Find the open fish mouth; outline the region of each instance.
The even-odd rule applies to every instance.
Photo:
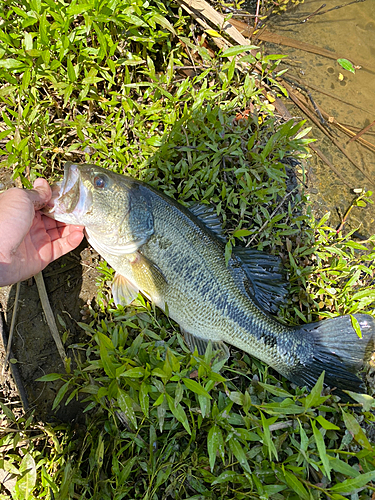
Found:
[[[61,220],[61,216],[69,217],[69,222],[74,223],[73,216],[76,220],[83,214],[87,212],[91,202],[91,195],[82,182],[78,166],[70,162],[66,162],[64,166],[64,176],[62,181],[56,183],[51,186],[52,192],[52,197],[43,211],[50,217]]]

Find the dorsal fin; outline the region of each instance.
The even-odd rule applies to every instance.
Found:
[[[187,208],[195,215],[195,216],[221,240],[226,243],[226,239],[223,233],[222,228],[222,223],[220,219],[217,215],[213,206],[209,205],[205,205],[198,203],[196,203]]]
[[[281,260],[276,256],[270,255],[254,249],[239,247],[235,247],[232,251],[235,257],[241,261],[243,269],[250,283],[243,283],[246,290],[264,311],[272,314],[276,314],[281,304],[285,301],[288,294],[289,285],[286,279]]]

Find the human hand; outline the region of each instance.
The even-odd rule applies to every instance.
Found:
[[[27,279],[44,269],[48,264],[77,247],[83,239],[83,226],[68,225],[54,220],[39,212],[51,198],[51,189],[46,180],[39,178],[34,182],[34,190],[11,188],[0,195],[0,287]]]

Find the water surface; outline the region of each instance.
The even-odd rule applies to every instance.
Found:
[[[296,49],[272,45],[272,51],[288,54],[289,77],[301,80],[309,89],[313,98],[320,107],[342,124],[357,132],[375,120],[375,0],[367,0],[333,10],[324,14],[311,17],[306,23],[297,22],[317,10],[324,3],[320,0],[308,0],[296,9],[281,16],[274,17],[268,25],[268,29],[279,34],[333,51],[361,67],[353,74],[341,68],[337,61]],[[309,179],[312,200],[318,216],[329,210],[332,214],[331,225],[337,224],[355,196],[352,190],[362,188],[375,192],[375,153],[355,142],[348,143],[349,138],[331,126],[330,131],[359,168],[361,172],[340,152],[332,144],[315,126],[312,133],[318,140],[317,145],[328,158],[345,179],[345,183],[326,165],[314,156],[311,161],[312,170]],[[371,206],[366,209],[355,208],[351,214],[349,226],[361,225],[360,232],[365,237],[375,233],[375,207]],[[325,10],[348,3],[341,0],[327,0]],[[375,125],[363,138],[375,146]],[[291,112],[303,117],[302,113],[295,108]],[[321,91],[310,88],[317,86]]]

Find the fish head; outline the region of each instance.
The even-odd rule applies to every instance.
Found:
[[[97,241],[97,245],[92,245],[101,253],[104,248],[117,254],[133,252],[149,238],[153,232],[153,220],[148,189],[141,183],[133,179],[113,172],[95,165],[87,164],[78,164],[67,162],[64,167],[64,179],[52,186],[52,197],[44,211],[49,217],[68,224],[83,225],[93,241]]]

